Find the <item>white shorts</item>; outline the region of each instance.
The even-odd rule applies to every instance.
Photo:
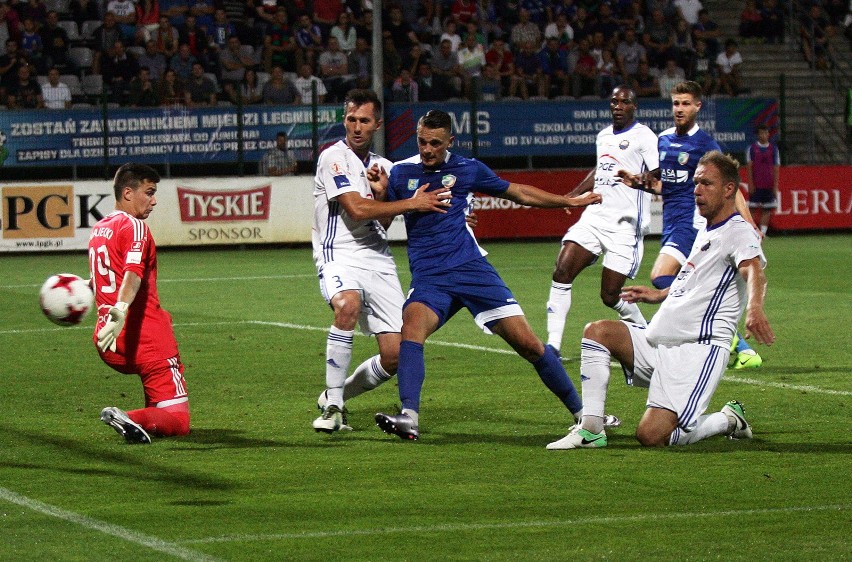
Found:
[[[562,239],[562,243],[570,241],[576,243],[597,256],[604,255],[602,265],[606,268],[626,276],[631,279],[635,278],[642,260],[644,247],[642,242],[643,237],[637,234],[635,229],[603,230],[589,225],[581,220],[570,228]]]
[[[730,350],[713,344],[685,343],[677,346],[658,345],[655,349],[655,358],[653,372],[648,393],[647,406],[669,410],[678,415],[678,427],[687,432],[693,430],[699,417],[705,412],[726,368]],[[636,348],[634,339],[634,354]]]
[[[625,380],[628,385],[637,387],[648,388],[654,371],[656,349],[649,344],[646,337],[647,331],[646,326],[644,326],[626,321],[622,321],[629,331],[633,346],[634,358],[634,365],[632,371],[622,364],[622,369],[625,376]]]
[[[328,304],[337,293],[348,290],[355,290],[361,292],[362,304],[359,325],[363,334],[372,335],[389,332],[396,333],[401,332],[402,322],[402,308],[405,300],[398,277],[396,273],[383,273],[342,265],[332,262],[322,266],[319,273],[320,291]]]

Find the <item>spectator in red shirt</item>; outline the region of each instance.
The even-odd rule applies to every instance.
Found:
[[[520,77],[515,74],[514,61],[514,57],[503,36],[494,37],[491,46],[485,55],[487,64],[493,65],[499,75],[501,84],[501,95],[517,96],[520,88]]]

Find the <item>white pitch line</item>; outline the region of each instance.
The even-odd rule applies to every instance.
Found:
[[[615,516],[595,516],[555,521],[525,521],[494,523],[469,523],[365,529],[246,535],[235,535],[182,540],[181,544],[199,544],[285,540],[366,536],[377,536],[393,534],[436,533],[533,528],[556,528],[595,524],[642,523],[686,519],[741,517],[748,516],[849,510],[852,505],[835,505],[811,506],[719,511],[711,512],[688,512]]]
[[[795,391],[837,396],[852,396],[852,391],[828,389],[809,385],[799,385],[725,375],[724,380],[735,383],[774,388]],[[329,328],[291,323],[253,320],[238,321],[205,322],[193,323],[175,323],[174,327],[186,327],[220,325],[228,325],[251,324],[284,328],[307,331],[325,332]],[[508,355],[516,355],[512,350],[437,340],[428,340],[427,344]],[[6,335],[49,332],[86,329],[91,331],[92,327],[82,326],[64,327],[16,330],[0,330],[0,335]],[[576,362],[577,358],[563,357],[563,362]],[[613,367],[618,367],[618,363],[612,363]],[[359,336],[364,336],[359,332],[355,333]]]
[[[185,560],[203,562],[220,560],[214,557],[186,548],[177,544],[139,533],[135,531],[110,523],[95,519],[29,498],[2,487],[0,487],[0,499],[46,515],[76,524],[91,530],[98,531],[151,549],[166,554]]]
[[[804,392],[811,392],[831,395],[848,396],[852,395],[851,391],[825,389],[818,387],[807,385],[796,385],[778,382],[764,381],[757,379],[723,376],[723,379],[731,382],[776,388],[790,390],[794,390]]]
[[[465,344],[452,342],[448,342],[437,340],[428,340],[427,343],[442,346],[452,347],[480,351],[502,354],[515,355],[514,351],[510,350]],[[249,321],[249,323],[302,330],[315,331],[320,331],[324,332],[329,329],[326,327],[318,327],[303,325],[287,323],[263,321]],[[359,332],[356,332],[357,335],[364,335]]]

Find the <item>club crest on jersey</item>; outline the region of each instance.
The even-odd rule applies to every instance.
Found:
[[[626,139],[620,142],[618,146],[621,150],[625,150],[629,147],[630,143],[628,139],[627,141]]]
[[[680,152],[678,155],[677,159],[678,163],[682,165],[686,165],[689,160],[689,154],[686,152]]]
[[[419,181],[418,179],[414,178],[408,180],[408,184],[407,187],[409,191],[414,191],[418,189]]]
[[[456,182],[457,177],[451,174],[446,174],[448,175],[443,176],[441,182],[442,186],[452,188]]]
[[[700,250],[703,252],[703,251],[707,251],[710,247],[711,246],[711,242],[709,241],[703,246],[702,246]]]

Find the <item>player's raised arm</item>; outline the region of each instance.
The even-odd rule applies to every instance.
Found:
[[[600,203],[602,199],[600,195],[592,192],[588,192],[580,196],[574,197],[567,195],[563,196],[551,193],[530,185],[514,183],[510,183],[509,187],[501,196],[501,197],[522,205],[543,208],[551,208],[584,207],[592,204],[596,204]]]
[[[746,331],[746,339],[753,335],[758,342],[770,346],[775,340],[775,336],[764,311],[764,303],[767,285],[767,281],[760,262],[760,258],[756,257],[741,262],[738,266],[739,272],[746,281],[748,300],[745,323]]]

